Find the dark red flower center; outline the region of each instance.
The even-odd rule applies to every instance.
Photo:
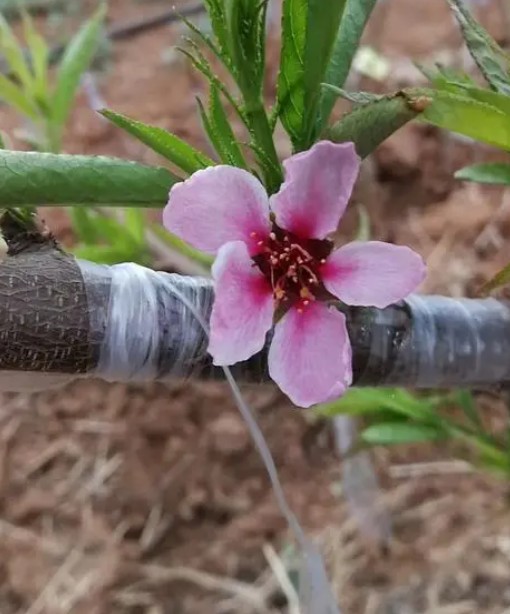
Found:
[[[287,309],[292,306],[297,304],[298,310],[302,310],[312,301],[326,297],[328,293],[322,284],[320,270],[333,248],[333,243],[328,240],[303,239],[274,225],[268,238],[259,241],[260,252],[252,258],[271,285],[277,308]]]

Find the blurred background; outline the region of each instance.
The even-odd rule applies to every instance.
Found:
[[[198,382],[127,386],[89,380],[47,393],[7,395],[0,398],[0,614],[210,614],[298,612],[292,581],[294,554],[286,525],[276,505],[266,474],[226,385]],[[340,459],[343,446],[330,421],[293,409],[283,395],[270,386],[245,390],[274,455],[286,493],[296,514],[320,545],[344,614],[453,614],[510,612],[510,517],[508,475],[498,476],[480,470],[454,442],[375,448],[356,465]],[[391,137],[365,162],[341,237],[349,240],[359,229],[360,218],[367,236],[412,246],[425,257],[430,271],[422,292],[472,297],[480,285],[507,263],[510,250],[510,200],[502,189],[462,183],[452,178],[455,170],[473,162],[503,159],[499,152],[415,122]],[[94,111],[102,105],[171,131],[207,153],[212,153],[200,126],[195,97],[208,95],[204,82],[177,50],[187,29],[176,22],[131,31],[102,43],[92,71],[85,75],[61,144],[64,152],[113,155],[159,165],[165,162]],[[378,0],[347,87],[383,92],[425,82],[413,62],[446,64],[469,72],[474,69],[445,0]],[[99,222],[90,235],[88,222],[63,209],[42,209],[41,215],[60,241],[80,256],[102,262],[133,261],[190,275],[204,272],[206,264],[178,252],[159,229],[160,211],[144,212],[116,219],[123,231]],[[67,41],[97,5],[90,0],[22,0],[50,47]],[[108,0],[107,27],[115,30],[169,11],[173,3],[163,0]],[[504,0],[470,1],[474,13],[502,46],[510,46],[510,4]],[[0,106],[0,128],[9,147],[29,150],[38,138],[31,125],[7,104]],[[474,398],[485,421],[496,429],[505,427],[508,409],[505,395],[485,394]],[[267,95],[272,99],[278,66],[278,2],[273,2],[269,34]],[[23,32],[11,0],[0,0],[0,8],[16,33]],[[277,146],[282,159],[290,152],[282,131]],[[207,27],[203,14],[193,17],[196,24]],[[182,10],[198,2],[177,2]]]

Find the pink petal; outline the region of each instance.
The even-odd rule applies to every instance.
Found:
[[[210,322],[209,352],[212,356],[215,365],[229,365],[245,360],[262,349],[264,345],[266,334],[272,325],[273,311],[273,297],[270,285],[253,263],[249,255],[247,247],[242,241],[228,243],[221,247],[212,268],[213,277],[215,282],[215,297]]]
[[[314,238],[323,239],[329,234],[335,231],[348,203],[359,169],[359,161],[353,143],[336,144],[328,141],[320,141],[308,151],[292,156],[284,162],[285,180],[279,192],[271,197],[270,204],[279,226],[303,238]]]
[[[242,240],[249,246],[251,255],[258,252],[257,242],[266,238],[270,231],[268,197],[263,186],[255,177],[245,170],[224,165],[220,165],[198,171],[185,181],[174,185],[170,191],[168,203],[163,212],[163,224],[167,229],[198,249],[213,254],[226,242]]]
[[[329,308],[323,303],[312,303],[300,314],[296,308],[291,308],[276,326],[268,357],[270,376],[295,404],[302,407],[307,407],[339,397],[352,382],[351,347],[346,327],[344,315],[335,309]]]
[[[417,288],[424,278],[426,273],[425,263],[417,253],[405,246],[397,246],[382,242],[375,241],[371,242],[355,242],[348,244],[333,252],[321,270],[322,281],[327,289],[345,303],[351,305],[373,306],[381,308],[404,298]]]

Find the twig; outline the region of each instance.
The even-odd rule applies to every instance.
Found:
[[[193,583],[207,590],[224,592],[236,596],[252,606],[255,610],[261,614],[266,614],[270,611],[267,606],[265,597],[260,590],[255,588],[249,584],[232,579],[215,576],[209,573],[185,567],[177,567],[171,568],[158,565],[141,565],[139,570],[144,577],[153,582],[170,582],[181,581]]]
[[[282,561],[274,549],[270,544],[267,543],[263,545],[262,551],[285,596],[287,600],[289,614],[301,614],[299,596],[289,578],[288,574]]]

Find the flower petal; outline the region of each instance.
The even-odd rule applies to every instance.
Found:
[[[348,203],[359,169],[359,160],[353,143],[336,144],[328,141],[320,141],[309,150],[290,157],[284,162],[285,180],[279,192],[270,198],[271,209],[275,213],[277,225],[303,238],[314,238],[323,239],[330,233],[335,231]]]
[[[215,297],[210,322],[209,352],[212,356],[215,365],[229,365],[245,360],[262,349],[264,345],[266,334],[272,325],[273,311],[273,299],[271,287],[258,269],[254,267],[246,246],[242,241],[229,242],[220,249],[212,268],[213,277],[215,281]]]
[[[263,186],[255,177],[245,170],[224,165],[220,165],[198,171],[185,181],[174,185],[170,191],[168,203],[163,212],[163,224],[167,229],[198,249],[213,254],[226,242],[242,240],[249,246],[251,255],[258,252],[257,242],[266,238],[270,231],[268,197]],[[250,233],[257,233],[254,237]]]
[[[307,407],[339,397],[352,382],[352,368],[351,347],[345,323],[345,316],[335,309],[329,308],[323,303],[316,302],[311,304],[300,314],[296,308],[291,308],[276,326],[268,357],[270,376],[295,404],[302,407]]]
[[[353,242],[340,248],[333,253],[321,269],[321,278],[326,288],[346,304],[372,306],[383,308],[407,296],[423,281],[426,271],[425,263],[419,255],[408,247],[375,241],[371,242]]]

